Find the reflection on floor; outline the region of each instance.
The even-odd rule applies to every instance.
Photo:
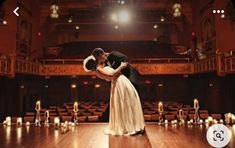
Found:
[[[103,131],[108,124],[106,123],[82,123],[77,126],[72,128],[66,133],[62,133],[61,130],[55,130],[53,125],[50,125],[50,127],[35,127],[32,125],[29,127],[25,127],[25,125],[19,128],[14,125],[7,127],[0,125],[0,143],[1,147],[21,147],[30,148],[34,147],[48,148],[52,147],[71,148],[132,148],[162,148],[160,147],[169,148],[175,148],[179,147],[180,148],[184,147],[203,148],[210,147],[206,140],[206,133],[207,127],[203,126],[187,126],[189,125],[182,126],[176,125],[160,126],[156,123],[146,123],[146,132],[144,136],[139,135],[133,136],[115,136],[105,135]],[[235,126],[230,128],[232,133],[232,137],[228,147],[235,147],[234,139],[235,135]]]

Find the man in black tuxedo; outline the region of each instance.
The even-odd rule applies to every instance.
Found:
[[[121,62],[129,62],[129,57],[117,51],[113,51],[110,53],[105,53],[103,49],[99,48],[95,48],[92,53],[92,54],[96,59],[98,61],[105,62],[106,64],[114,69],[118,68],[120,66]],[[138,93],[138,88],[140,79],[140,75],[139,72],[130,65],[127,65],[129,66],[125,68],[121,71],[123,75],[124,75],[129,79],[136,89]]]

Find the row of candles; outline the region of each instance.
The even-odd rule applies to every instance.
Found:
[[[198,99],[194,99],[194,106],[195,112],[194,119],[187,121],[187,124],[203,124],[203,120],[199,118],[198,109],[199,111],[199,103]],[[74,123],[72,122],[64,123],[60,126],[75,126],[77,123],[77,114],[79,110],[78,106],[78,102],[74,102],[74,108],[73,106],[74,116]],[[36,114],[35,125],[37,126],[41,126],[40,112],[41,108],[41,102],[39,101],[37,101],[35,106]],[[158,104],[159,120],[159,124],[168,124],[168,120],[164,120],[163,122],[163,113],[164,109],[163,106],[163,102],[159,102]],[[235,122],[235,115],[231,113],[226,113],[228,114],[225,114],[225,123],[230,124],[234,124]],[[218,123],[223,123],[224,121],[221,119],[218,121],[209,116],[205,121],[205,123],[211,125],[209,124]],[[45,126],[49,126],[49,112],[47,109],[45,112]],[[183,118],[183,111],[181,108],[179,111],[179,116],[180,124],[184,124],[185,122]],[[54,125],[57,129],[60,125],[60,119],[59,117],[55,117],[54,120]],[[6,117],[6,120],[2,123],[5,125],[10,126],[11,124],[11,117]],[[17,119],[17,126],[21,126],[22,124],[22,119],[23,118],[19,117]],[[172,119],[171,124],[177,124],[178,122],[178,120],[173,120]],[[26,126],[30,126],[30,122],[26,122]]]
[[[55,117],[54,120],[54,126],[57,128],[61,126],[59,125],[63,126],[66,125],[71,126],[75,126],[75,123],[74,122],[70,122],[66,121],[64,123],[60,123],[60,119],[59,117]],[[3,125],[10,126],[12,125],[11,119],[12,118],[8,116],[8,118],[7,116],[4,122],[3,120]],[[23,117],[17,117],[16,124],[17,126],[21,126],[23,125],[22,118]],[[30,126],[31,123],[30,122],[26,122],[25,124],[26,126]],[[45,126],[47,126],[46,123]]]
[[[207,119],[206,118],[204,123],[204,120],[199,118],[198,109],[199,111],[199,103],[198,99],[194,99],[193,104],[194,102],[193,107],[195,110],[194,119],[191,119],[188,121],[187,122],[188,125],[193,124],[201,124],[205,123],[207,125],[217,124],[218,123],[223,124],[224,122],[223,118],[218,121],[219,120],[213,119],[210,115]],[[169,122],[166,118],[164,121],[163,123],[163,113],[164,109],[163,106],[163,102],[159,102],[158,104],[159,120],[159,125],[166,124],[170,123]],[[235,124],[235,115],[231,113],[226,113],[225,116],[225,123],[228,124]],[[179,124],[184,124],[185,122],[185,120],[183,118],[183,110],[181,109],[179,109]],[[177,124],[178,122],[178,120],[174,119],[176,120],[171,120],[171,124]]]
[[[74,116],[74,122],[75,123],[66,121],[65,123],[61,123],[61,125],[62,127],[67,126],[75,126],[77,123],[77,115],[79,114],[77,114],[79,110],[78,106],[78,102],[74,102],[74,108],[73,106]],[[40,116],[41,106],[41,102],[39,101],[37,101],[35,106],[36,114],[35,122],[35,126],[41,126],[41,120]],[[47,126],[49,126],[49,112],[47,109],[45,112],[45,121],[44,125]],[[55,117],[54,120],[54,125],[57,129],[60,125],[60,119],[59,117]],[[2,123],[5,125],[10,126],[11,124],[11,117],[6,117],[6,120]],[[22,117],[18,117],[16,122],[17,126],[22,126]],[[26,126],[30,126],[30,122],[25,122]]]

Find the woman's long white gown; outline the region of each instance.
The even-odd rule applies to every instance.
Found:
[[[128,78],[123,75],[121,75],[117,78],[111,80],[111,84],[110,105],[109,126],[105,129],[105,133],[107,134],[116,135],[133,134],[137,132],[138,131],[143,130],[145,126],[143,113],[140,101],[139,96],[135,88],[129,80]],[[106,66],[105,68],[104,66],[104,71],[108,73],[112,72],[114,69],[108,66]]]

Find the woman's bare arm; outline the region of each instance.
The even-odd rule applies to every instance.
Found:
[[[98,71],[95,71],[96,76],[107,81],[109,81],[113,78],[110,76],[108,76],[103,74],[97,70]]]

